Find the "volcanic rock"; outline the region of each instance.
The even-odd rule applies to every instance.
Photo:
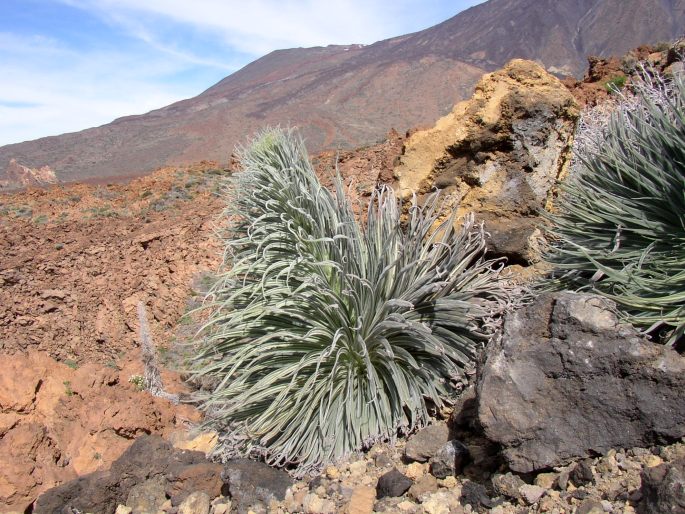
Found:
[[[570,473],[570,478],[576,487],[583,486],[594,482],[594,474],[592,468],[592,459],[583,459],[574,466]]]
[[[494,490],[497,494],[505,496],[505,497],[517,499],[521,497],[521,494],[519,490],[525,483],[520,477],[509,472],[510,473],[495,475],[492,479],[492,483]]]
[[[435,423],[420,430],[408,439],[405,449],[405,456],[409,461],[426,462],[438,452],[449,440],[449,430],[446,423]]]
[[[130,446],[132,438],[148,433],[163,433],[175,429],[177,412],[193,419],[193,411],[187,406],[177,409],[166,402],[134,389],[127,381],[130,372],[116,370],[94,363],[87,363],[75,369],[38,352],[32,352],[27,355],[0,355],[0,412],[0,453],[3,462],[0,472],[0,509],[23,510],[44,490],[82,475],[108,467]]]
[[[47,165],[36,168],[31,168],[18,163],[16,159],[11,158],[5,169],[6,178],[0,182],[0,191],[4,188],[10,189],[32,187],[36,186],[43,187],[58,182],[57,178],[53,170]]]
[[[158,436],[141,436],[114,463],[109,470],[93,472],[47,491],[38,497],[33,510],[38,514],[60,512],[66,507],[96,514],[113,512],[119,504],[127,503],[135,512],[160,503],[168,487],[180,492],[181,487],[173,487],[177,476],[193,475],[191,469],[196,466],[206,465],[207,461],[204,453],[174,449],[169,443]],[[209,488],[208,493],[214,497],[220,495],[220,490]],[[186,491],[186,496],[193,491]]]
[[[166,481],[164,477],[159,476],[145,481],[132,487],[128,494],[126,506],[131,508],[133,514],[157,513],[166,501],[166,492],[165,494]]]
[[[642,500],[639,512],[645,514],[681,514],[685,513],[685,459],[681,458],[673,462],[646,469],[642,472]]]
[[[535,63],[514,59],[501,70],[484,76],[479,83],[472,99],[456,105],[450,114],[440,119],[432,129],[416,132],[405,143],[404,154],[395,170],[400,194],[406,198],[415,193],[425,194],[435,189],[443,190],[448,199],[449,206],[458,207],[458,213],[475,212],[490,234],[489,245],[493,254],[508,257],[512,263],[527,263],[537,259],[534,236],[538,211],[551,203],[554,183],[564,174],[568,161],[571,142],[579,112],[576,102],[561,82]]]
[[[239,511],[247,510],[251,506],[260,503],[268,504],[272,500],[284,500],[287,489],[292,486],[294,482],[287,472],[275,469],[263,463],[245,459],[235,459],[227,463],[222,474],[231,497],[237,504]]]
[[[395,468],[394,469],[386,473],[379,478],[377,486],[377,498],[394,497],[399,497],[409,490],[413,483],[414,482]]]
[[[570,293],[542,294],[531,304],[506,316],[501,340],[489,346],[478,381],[479,420],[488,438],[502,445],[504,457],[513,471],[532,472],[566,464],[572,460],[605,453],[612,448],[648,447],[685,437],[685,359],[672,349],[649,342],[634,328],[618,321],[613,302],[596,296]]]
[[[431,459],[430,462],[431,474],[438,478],[445,478],[449,476],[456,476],[460,474],[464,467],[470,461],[470,455],[468,449],[460,442],[456,440],[451,440],[441,447]]]
[[[194,492],[183,501],[179,507],[178,514],[209,514],[210,506],[210,498],[205,492]]]

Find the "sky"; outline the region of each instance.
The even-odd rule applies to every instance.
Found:
[[[430,27],[484,0],[106,0],[0,0],[0,146],[105,124],[120,116],[144,113],[182,99],[195,96],[230,74],[275,49],[359,43],[366,44]]]

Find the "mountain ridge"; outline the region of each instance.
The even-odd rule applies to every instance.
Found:
[[[685,23],[685,0],[488,0],[428,29],[366,45],[347,45],[277,50],[258,59],[193,97],[143,114],[120,117],[110,123],[81,131],[0,147],[0,180],[6,177],[11,159],[28,168],[50,167],[61,181],[143,174],[164,165],[181,165],[206,159],[226,162],[235,146],[261,126],[282,124],[300,127],[311,151],[333,148],[347,148],[376,142],[392,128],[402,130],[428,125],[451,110],[454,104],[468,97],[479,78],[516,57],[535,60],[557,74],[581,75],[587,55],[620,55],[640,44],[675,38]]]

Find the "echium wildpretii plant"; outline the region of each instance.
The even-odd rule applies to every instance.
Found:
[[[555,266],[552,285],[599,293],[616,301],[628,320],[668,344],[675,345],[682,341],[685,327],[685,83],[681,75],[669,81],[643,73],[644,79],[632,86],[632,92],[621,95],[620,102],[612,114],[604,116],[596,109],[587,111],[578,131],[575,147],[576,153],[569,179],[562,185],[557,213],[551,216],[550,238],[552,242],[547,259]]]
[[[201,405],[207,412],[207,424],[223,433],[219,453],[226,457],[258,453],[273,465],[294,465],[302,474],[376,441],[427,423],[429,400],[440,406],[455,394],[453,383],[491,335],[493,322],[509,300],[509,291],[499,277],[499,265],[483,259],[484,233],[469,217],[460,229],[454,229],[454,215],[437,224],[439,205],[434,195],[421,206],[413,204],[402,223],[400,204],[390,188],[379,189],[371,199],[366,226],[356,221],[338,176],[335,193],[319,185],[303,144],[292,131],[269,129],[259,134],[241,155],[243,169],[229,187],[228,215],[234,220],[225,238],[227,250],[221,278],[207,296],[212,312],[194,362],[195,378],[210,379],[212,387],[200,394]]]

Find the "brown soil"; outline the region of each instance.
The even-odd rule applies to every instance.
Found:
[[[222,206],[216,193],[220,171],[207,163],[181,170],[165,169],[123,185],[73,185],[0,196],[0,358],[0,460],[7,463],[0,468],[0,510],[24,510],[40,492],[81,474],[108,467],[141,433],[168,434],[183,428],[186,422],[199,421],[199,413],[189,406],[177,406],[138,390],[130,378],[144,373],[138,346],[137,302],[145,303],[153,338],[161,357],[172,344],[173,330],[192,296],[191,281],[202,272],[217,267],[218,244],[211,236],[212,224]],[[178,373],[163,370],[165,388],[173,392],[185,391]]]
[[[0,461],[10,463],[0,467],[0,512],[23,510],[43,491],[85,473],[107,467],[142,433],[158,433],[168,437],[201,418],[199,413],[188,405],[177,406],[138,390],[130,378],[143,373],[139,347],[137,303],[145,304],[153,340],[163,366],[173,360],[178,340],[193,337],[195,326],[185,312],[200,301],[220,261],[220,245],[212,233],[224,204],[220,196],[221,177],[230,172],[218,169],[215,163],[205,162],[184,169],[166,168],[124,184],[70,184],[0,196],[0,370]],[[387,141],[355,152],[343,152],[338,156],[340,172],[358,199],[369,194],[376,183],[390,181],[394,161],[401,151],[403,138],[393,132]],[[328,185],[337,155],[330,151],[315,158],[318,173]],[[178,372],[162,369],[164,384],[169,392],[186,392]]]

